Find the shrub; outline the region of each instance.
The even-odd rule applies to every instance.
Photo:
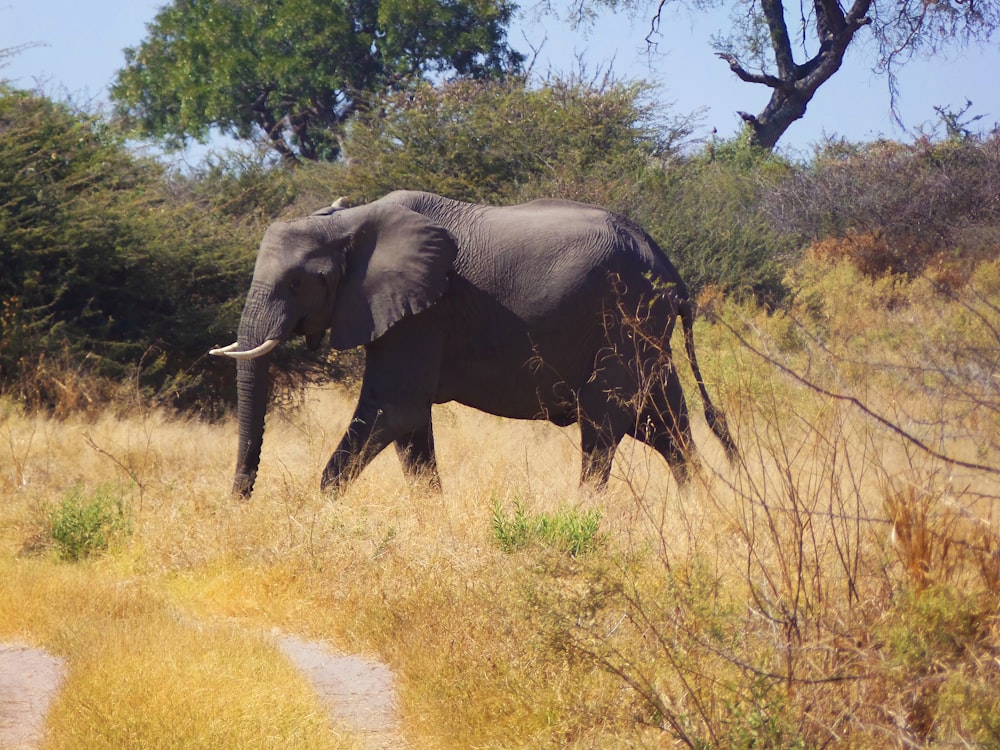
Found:
[[[673,162],[644,172],[625,211],[651,233],[677,267],[683,279],[694,292],[711,285],[736,294],[749,294],[769,305],[779,303],[788,294],[782,280],[788,265],[797,257],[801,239],[796,234],[777,231],[762,207],[764,198],[788,173],[789,167],[773,155],[757,155],[723,143],[709,149],[705,154]]]
[[[60,391],[38,386],[35,372],[46,363],[67,361],[77,376],[129,382],[173,405],[213,402],[232,378],[229,370],[203,356],[207,348],[228,339],[234,326],[253,259],[242,235],[199,208],[193,197],[154,160],[133,155],[124,140],[100,119],[34,94],[0,87],[0,184],[5,192],[0,205],[0,387],[21,397],[27,404],[53,410],[58,404]]]
[[[691,129],[685,118],[667,118],[646,101],[647,85],[606,80],[593,85],[558,78],[532,88],[525,79],[513,78],[502,81],[455,81],[436,87],[425,85],[395,96],[351,125],[345,142],[346,168],[312,169],[319,178],[336,184],[334,195],[347,194],[360,201],[372,200],[394,189],[423,189],[471,202],[508,203],[555,196],[612,205],[616,186],[631,184],[650,158],[671,153]]]
[[[497,500],[493,502],[492,524],[494,539],[498,547],[506,553],[512,553],[526,548],[533,544],[538,544],[559,552],[567,553],[574,557],[596,548],[600,542],[599,530],[601,514],[597,508],[581,512],[575,508],[563,507],[553,513],[529,513],[524,503],[517,500],[512,514],[505,510]]]
[[[50,517],[50,534],[63,560],[76,561],[107,550],[114,537],[131,533],[131,524],[122,494],[107,487],[101,487],[87,497],[81,486],[77,486],[65,495]]]
[[[859,146],[835,140],[822,146],[810,164],[800,168],[766,197],[767,213],[781,230],[799,233],[816,242],[829,238],[841,240],[838,252],[851,258],[861,270],[872,276],[890,273],[918,275],[926,270],[965,277],[978,260],[995,256],[1000,245],[1000,209],[995,198],[1000,190],[1000,132],[983,138],[971,137],[934,142],[922,138],[910,146],[885,140]]]
[[[883,639],[888,682],[892,685],[893,704],[886,707],[901,718],[901,733],[915,746],[958,744],[981,747],[994,747],[1000,737],[1000,682],[994,660],[998,600],[995,592],[971,594],[952,584],[903,593],[880,625],[877,635]]]

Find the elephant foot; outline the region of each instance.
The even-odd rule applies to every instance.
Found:
[[[424,470],[406,474],[410,487],[422,491],[434,494],[439,494],[443,491],[440,477],[436,470]]]
[[[256,473],[250,474],[237,473],[235,476],[232,488],[232,494],[242,500],[249,501],[253,491],[256,477]]]
[[[327,495],[336,498],[341,492],[350,483],[350,479],[344,477],[341,473],[333,474],[325,471],[320,483],[320,491]]]

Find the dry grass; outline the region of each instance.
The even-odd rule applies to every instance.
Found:
[[[0,428],[0,637],[32,642],[67,657],[70,677],[49,720],[48,747],[350,747],[351,737],[329,727],[307,686],[264,635],[274,629],[329,641],[339,649],[375,655],[396,670],[405,738],[412,747],[929,746],[937,743],[1000,744],[1000,682],[995,673],[1000,546],[993,523],[1000,487],[987,465],[1000,430],[989,386],[928,359],[918,378],[893,366],[945,321],[967,313],[963,340],[989,344],[969,305],[900,308],[911,289],[896,289],[893,306],[858,298],[869,324],[858,326],[855,314],[811,303],[784,320],[745,308],[720,311],[729,325],[704,326],[699,333],[702,364],[741,444],[742,465],[730,468],[704,424],[695,424],[703,471],[680,492],[662,461],[634,442],[624,443],[609,492],[593,498],[576,489],[579,459],[575,430],[507,421],[450,405],[434,412],[444,490],[439,496],[407,485],[391,451],[380,457],[344,495],[333,499],[317,492],[319,473],[351,412],[351,398],[334,389],[310,391],[301,410],[269,416],[261,474],[252,502],[240,505],[228,496],[235,427],[168,419],[156,411],[125,418],[44,420],[5,405]],[[508,555],[492,539],[491,516],[497,504],[532,513],[600,509],[602,544],[577,558],[539,544]],[[113,537],[108,551],[76,563],[61,562],[49,536],[50,513],[70,494],[113,494],[128,511],[129,528]],[[814,282],[830,285],[822,300],[844,293],[835,268]],[[929,453],[858,406],[868,408],[934,450]]]

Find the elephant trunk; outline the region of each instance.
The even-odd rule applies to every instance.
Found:
[[[239,437],[236,466],[232,492],[247,500],[252,493],[260,459],[269,391],[268,371],[269,367],[269,356],[246,360],[238,360],[237,365],[238,413]]]
[[[239,438],[233,492],[246,499],[252,494],[260,459],[269,393],[269,352],[283,336],[281,332],[283,317],[275,305],[271,293],[272,287],[254,282],[245,305],[238,330],[238,349],[246,353],[256,352],[251,358],[237,358],[237,385]],[[233,357],[235,353],[231,352],[227,355]]]

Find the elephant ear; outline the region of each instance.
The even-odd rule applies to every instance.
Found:
[[[422,215],[402,206],[374,203],[366,206],[337,212],[335,220],[358,220],[344,259],[344,273],[337,288],[330,335],[332,346],[338,349],[348,349],[371,342],[386,333],[390,327],[406,316],[418,313],[430,307],[445,291],[458,249],[451,235],[442,227]]]

